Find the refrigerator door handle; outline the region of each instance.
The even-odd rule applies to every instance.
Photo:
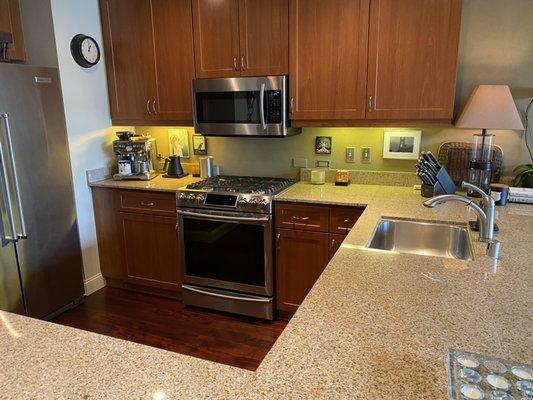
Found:
[[[21,233],[17,235],[25,239],[28,237],[24,217],[23,207],[21,198],[20,189],[14,156],[10,127],[9,122],[8,114],[4,113],[1,116],[3,121],[7,140],[9,160],[11,168],[13,174],[15,194],[15,199],[17,203],[17,207],[18,215],[20,222]]]
[[[7,184],[8,180],[7,171],[5,163],[5,158],[4,154],[3,147],[0,142],[0,183],[5,207],[8,220],[8,225],[11,232],[11,237],[6,236],[3,227],[3,220],[2,223],[2,228],[1,237],[2,247],[9,243],[18,241],[18,236],[16,232],[15,223],[12,208],[11,195]],[[2,114],[1,116],[4,122],[4,128],[6,119],[3,116],[7,114]]]

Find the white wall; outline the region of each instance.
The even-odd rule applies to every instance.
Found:
[[[76,34],[83,33],[94,37],[98,43],[102,44],[98,0],[51,0],[51,4],[58,61],[61,79],[74,186],[75,197],[83,260],[86,295],[105,285],[100,273],[91,191],[86,182],[86,170],[108,166],[112,161],[112,153],[110,147],[113,135],[109,110],[104,60],[102,58],[97,66],[87,69],[82,68],[75,63],[70,54],[70,40]]]

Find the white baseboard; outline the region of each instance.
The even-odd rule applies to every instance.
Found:
[[[102,275],[101,273],[98,274],[93,276],[89,278],[84,280],[85,295],[87,296],[102,288],[106,285],[105,279]]]

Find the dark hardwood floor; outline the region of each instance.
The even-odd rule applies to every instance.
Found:
[[[185,306],[180,301],[113,288],[106,287],[87,297],[82,305],[59,316],[52,322],[172,351],[255,371],[286,325],[286,322],[280,321],[271,322]]]

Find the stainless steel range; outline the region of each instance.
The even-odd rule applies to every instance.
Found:
[[[291,179],[224,176],[219,176],[188,185],[177,192],[178,236],[181,241],[180,249],[182,261],[182,288],[183,302],[186,304],[269,319],[274,317],[273,217],[272,212],[273,196],[294,183]]]

